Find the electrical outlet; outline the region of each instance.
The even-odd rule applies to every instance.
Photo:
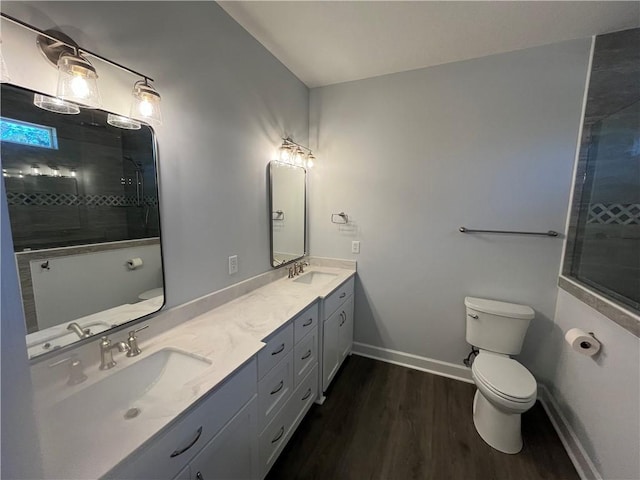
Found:
[[[238,272],[238,259],[237,255],[232,255],[234,256],[229,256],[228,261],[228,270],[230,275],[234,274]]]
[[[360,252],[360,241],[352,241],[351,252],[354,254],[359,254]]]

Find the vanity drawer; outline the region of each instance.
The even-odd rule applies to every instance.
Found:
[[[294,331],[294,326],[292,322],[288,322],[287,326],[277,332],[265,341],[266,345],[257,355],[258,363],[258,380],[262,379],[291,349],[293,345]]]
[[[258,431],[261,432],[286,402],[290,396],[293,389],[293,353],[291,350],[284,359],[274,368],[259,382],[258,387],[259,408],[258,413]]]
[[[318,358],[318,328],[313,328],[315,329],[306,336],[305,339],[294,347],[294,383],[296,387],[312,369]]]
[[[286,408],[289,412],[291,420],[291,434],[295,430],[310,407],[318,395],[318,366],[316,363],[311,370],[298,386],[295,390],[288,403]]]
[[[210,439],[256,394],[256,378],[257,370],[255,358],[250,363],[234,374],[222,385],[210,394],[176,424],[158,438],[153,439],[106,474],[103,478],[114,479],[154,479],[175,477]]]
[[[353,294],[354,286],[354,278],[353,276],[342,284],[333,292],[324,299],[324,320],[328,319],[335,311],[346,299],[349,296]]]
[[[310,407],[317,397],[318,391],[318,368],[316,364],[300,385],[296,389],[285,405],[259,437],[260,478],[264,478],[286,444]]]
[[[315,303],[299,315],[294,321],[294,339],[296,344],[303,339],[305,335],[314,329],[318,323],[318,304]]]

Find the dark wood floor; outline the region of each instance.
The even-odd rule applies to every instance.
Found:
[[[352,480],[381,479],[385,480],[434,479],[507,479],[511,480],[564,479],[579,478],[540,403],[523,415],[522,425],[524,448],[518,455],[503,454],[486,445],[474,429],[472,417],[472,400],[476,389],[473,385],[353,355],[347,359],[329,391],[327,399],[323,406],[314,405],[268,475],[267,480],[293,479]]]

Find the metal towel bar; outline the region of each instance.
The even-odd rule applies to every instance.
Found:
[[[496,230],[469,229],[465,227],[460,227],[459,230],[462,233],[479,233],[502,234],[529,235],[542,236],[556,237],[559,235],[557,231],[550,230],[546,232],[540,232],[518,231]]]

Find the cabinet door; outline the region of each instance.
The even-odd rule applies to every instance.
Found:
[[[257,402],[255,396],[203,449],[190,463],[190,479],[195,480],[243,480],[256,479],[258,467],[257,422]]]
[[[323,353],[322,386],[323,392],[327,389],[337,370],[339,365],[339,340],[340,322],[342,321],[341,310],[340,308],[324,322],[323,326],[324,330],[323,335]]]
[[[339,322],[339,364],[341,364],[344,359],[350,352],[352,347],[353,339],[353,295],[339,308],[340,316],[342,317]]]

